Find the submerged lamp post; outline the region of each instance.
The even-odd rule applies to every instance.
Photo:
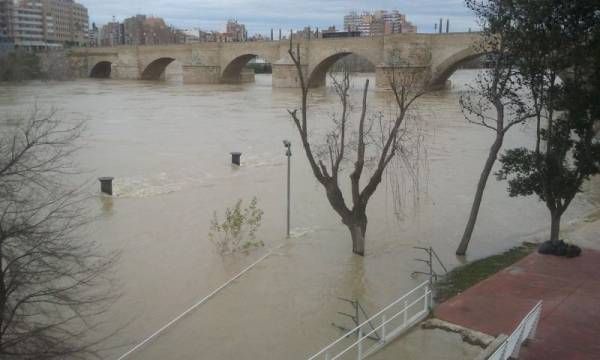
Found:
[[[101,187],[101,193],[112,196],[113,194],[113,187],[112,183],[114,179],[113,177],[100,177],[98,180],[100,181]]]
[[[241,164],[241,159],[242,153],[240,152],[233,152],[231,153],[232,159],[232,165],[235,165],[240,166]]]
[[[288,160],[287,163],[287,238],[290,238],[290,215],[291,207],[290,203],[291,201],[291,158],[292,154],[291,149],[291,142],[287,140],[284,140],[283,143],[286,149],[287,149],[286,154]]]

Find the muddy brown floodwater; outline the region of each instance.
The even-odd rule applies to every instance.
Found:
[[[105,359],[115,359],[271,249],[274,254],[129,358],[134,359],[305,359],[341,334],[331,323],[349,324],[336,311],[349,311],[337,297],[358,298],[371,314],[424,280],[411,278],[411,271],[425,269],[412,259],[419,256],[413,246],[433,246],[449,268],[461,264],[454,254],[472,202],[472,197],[493,133],[466,122],[457,103],[461,92],[474,77],[475,71],[459,71],[452,77],[453,88],[427,95],[417,104],[427,152],[426,175],[422,178],[418,204],[409,193],[400,212],[396,210],[391,183],[384,182],[370,203],[366,257],[352,256],[349,235],[329,206],[319,185],[313,178],[286,110],[297,105],[298,93],[294,90],[271,89],[269,75],[257,76],[257,83],[240,86],[211,86],[148,82],[82,80],[63,83],[37,83],[0,87],[0,110],[5,114],[27,112],[35,101],[42,108],[55,107],[63,118],[87,120],[88,128],[77,160],[85,170],[81,180],[89,180],[89,209],[99,217],[84,234],[110,249],[123,251],[116,273],[123,295],[103,318],[105,332],[129,322],[103,353]],[[491,178],[467,261],[508,249],[526,238],[541,237],[548,223],[548,212],[535,198],[508,198],[505,184]],[[238,198],[249,200],[256,195],[265,214],[259,236],[266,248],[221,258],[207,237],[212,213],[233,205]],[[292,239],[285,239],[285,213],[286,159],[282,139],[293,141],[292,176]],[[312,99],[315,129],[327,128],[336,96],[329,90],[317,90]],[[600,198],[596,190],[592,196],[579,197],[565,216],[565,222],[575,221],[599,206]],[[531,127],[517,127],[507,137],[507,147],[531,141]],[[98,195],[98,176],[115,176],[115,195],[112,199]],[[370,93],[370,108],[389,110],[385,95],[374,91]],[[231,168],[229,154],[233,151],[243,152],[241,168]]]

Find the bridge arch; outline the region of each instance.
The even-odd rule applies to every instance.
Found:
[[[365,56],[362,54],[351,51],[339,51],[323,58],[315,65],[309,73],[308,80],[309,87],[313,87],[312,88],[325,86],[327,78],[327,74],[334,65],[335,64],[342,59],[350,55],[355,55],[362,59],[366,60],[374,67],[378,64],[368,57],[370,56]]]
[[[141,80],[160,80],[164,78],[165,71],[167,66],[177,59],[169,57],[163,57],[152,61],[146,66],[141,75]]]
[[[112,63],[109,61],[101,61],[97,63],[92,67],[92,68],[89,75],[91,78],[109,78],[111,77],[112,69]]]
[[[433,70],[430,85],[433,88],[445,86],[446,82],[459,67],[464,64],[477,58],[484,56],[486,53],[480,50],[475,49],[475,47],[469,47],[454,54],[445,60]]]
[[[221,76],[221,82],[228,84],[238,84],[244,82],[243,75],[243,70],[246,66],[252,59],[259,58],[261,55],[253,54],[244,54],[236,57],[227,63],[227,64],[222,71]]]

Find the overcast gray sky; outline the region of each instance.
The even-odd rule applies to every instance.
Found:
[[[89,9],[91,21],[101,25],[111,20],[114,15],[119,20],[137,14],[153,15],[162,17],[169,23],[181,28],[199,27],[205,30],[223,30],[226,21],[230,18],[236,19],[247,25],[249,33],[268,33],[271,28],[298,29],[309,25],[322,28],[335,24],[339,29],[343,22],[343,15],[352,10],[359,10],[396,9],[407,14],[409,20],[418,25],[420,33],[433,31],[434,24],[440,17],[451,19],[451,31],[465,31],[470,27],[475,29],[476,25],[470,12],[464,5],[464,0],[370,0],[366,1],[350,0],[77,0]]]

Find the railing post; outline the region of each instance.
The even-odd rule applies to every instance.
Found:
[[[405,300],[404,303],[403,324],[403,327],[405,327],[407,326],[408,316],[408,300]]]
[[[329,360],[330,358],[329,354],[327,351],[325,354],[325,360]]]
[[[386,342],[386,316],[384,315],[382,315],[382,331],[381,342],[384,343]]]
[[[362,328],[359,328],[358,333],[358,355],[357,359],[360,360],[362,360]]]
[[[431,309],[430,308],[429,300],[430,298],[430,285],[426,285],[425,287],[424,302],[424,311],[426,312]]]
[[[433,262],[433,249],[430,245],[428,253],[429,258],[430,276],[430,284],[434,283],[433,282],[435,271],[434,273]]]

